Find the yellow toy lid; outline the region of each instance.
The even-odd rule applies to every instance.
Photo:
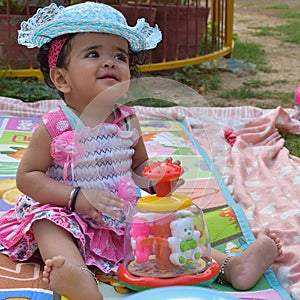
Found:
[[[175,211],[188,207],[192,205],[192,199],[189,197],[183,194],[172,194],[171,196],[165,197],[159,197],[155,195],[148,195],[140,198],[137,202],[137,207],[142,210],[147,211],[156,212],[160,212]]]

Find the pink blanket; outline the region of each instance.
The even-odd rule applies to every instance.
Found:
[[[161,108],[154,108],[136,107],[136,111],[139,118],[146,117],[176,119],[185,122],[193,135],[213,161],[226,183],[234,198],[242,207],[254,232],[265,226],[269,227],[276,232],[283,242],[283,255],[274,263],[273,268],[279,280],[295,300],[300,298],[300,198],[300,159],[292,156],[284,146],[284,141],[278,133],[278,129],[294,133],[300,133],[300,122],[296,120],[297,114],[293,109],[285,110],[279,107],[273,110],[264,110],[252,107],[219,108],[183,107]],[[42,101],[30,105],[14,99],[0,98],[0,115],[39,117],[49,109],[57,105],[57,101]],[[232,147],[224,135],[224,129],[231,130],[237,138]]]
[[[279,280],[295,300],[300,298],[300,197],[300,159],[290,155],[288,151],[284,146],[284,142],[277,130],[281,130],[294,133],[300,133],[300,122],[296,120],[297,114],[294,110],[284,110],[279,107],[273,110],[262,110],[249,107],[237,108],[188,108],[188,117],[186,108],[161,109],[151,110],[144,108],[137,109],[141,116],[153,113],[153,116],[183,118],[189,125],[194,136],[212,159],[225,181],[234,198],[243,208],[253,231],[255,232],[266,226],[272,228],[282,240],[284,253],[274,264],[273,268]],[[224,136],[224,129],[230,129],[236,136],[236,140],[232,148]]]
[[[293,122],[283,110],[279,108],[270,113],[246,123],[244,127],[236,131],[237,139],[232,149],[230,157],[230,169],[228,173],[228,182],[235,200],[241,204],[253,231],[257,231],[266,225],[276,232],[283,242],[284,252],[281,258],[276,261],[273,268],[279,280],[295,299],[300,299],[300,235],[299,231],[300,225],[300,159],[290,155],[288,151],[284,146],[284,141],[278,133],[278,129],[299,133],[299,122]]]

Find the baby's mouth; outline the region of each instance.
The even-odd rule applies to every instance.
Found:
[[[118,78],[113,74],[105,74],[101,76],[99,76],[99,79],[104,80],[109,80],[118,81]]]

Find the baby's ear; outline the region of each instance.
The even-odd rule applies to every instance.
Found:
[[[71,89],[67,80],[66,79],[66,73],[64,69],[60,68],[53,68],[55,69],[50,69],[50,78],[54,85],[55,85],[56,89],[65,94],[66,93],[70,92]]]

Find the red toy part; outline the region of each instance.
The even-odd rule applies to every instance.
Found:
[[[173,164],[171,160],[167,159],[163,162],[156,162],[149,166],[145,168],[142,174],[144,176],[148,178],[156,183],[156,195],[159,197],[171,196],[171,182],[178,179],[184,172],[182,167],[176,164]]]
[[[118,270],[118,277],[125,286],[130,286],[130,288],[134,290],[139,291],[150,288],[154,288],[167,286],[186,285],[208,285],[215,280],[218,275],[220,270],[219,266],[215,260],[212,260],[212,264],[203,273],[195,274],[186,274],[182,276],[171,278],[165,279],[148,276],[140,277],[142,276],[135,276],[131,274],[126,268],[125,270],[124,264],[121,264]]]

